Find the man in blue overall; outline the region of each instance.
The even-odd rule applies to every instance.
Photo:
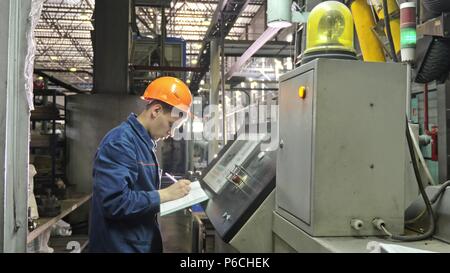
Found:
[[[131,114],[128,119],[119,126],[111,130],[100,143],[94,160],[93,175],[94,180],[90,219],[89,238],[89,252],[118,252],[139,253],[162,252],[162,241],[157,216],[161,203],[177,199],[187,195],[190,190],[190,180],[181,180],[164,189],[160,189],[160,171],[155,152],[157,141],[171,136],[174,129],[180,126],[185,119],[180,118],[180,111],[189,114],[192,98],[189,88],[179,79],[171,77],[163,77],[153,80],[141,98],[147,101],[146,109],[138,116]]]

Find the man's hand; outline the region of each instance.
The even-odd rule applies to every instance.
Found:
[[[160,202],[162,203],[178,199],[185,196],[189,193],[190,189],[190,186],[191,180],[182,179],[177,182],[166,188],[158,191],[160,196]]]

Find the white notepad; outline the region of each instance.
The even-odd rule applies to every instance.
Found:
[[[199,181],[195,181],[190,184],[191,189],[188,195],[179,199],[163,203],[160,206],[160,215],[163,216],[174,212],[191,206],[209,199],[209,198],[203,190],[200,185]]]

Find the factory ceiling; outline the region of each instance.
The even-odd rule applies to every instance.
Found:
[[[95,5],[95,0],[45,0],[41,16],[35,31],[36,50],[35,68],[82,90],[88,90],[92,89],[93,53],[91,37],[91,31],[93,31],[93,17]],[[173,0],[165,10],[167,23],[166,28],[167,36],[186,39],[187,66],[197,66],[199,54],[211,22],[211,18],[215,11],[219,2],[215,0]],[[143,36],[154,37],[161,34],[161,9],[154,7],[136,7],[136,20],[139,33]],[[240,14],[225,38],[229,40],[237,40],[242,39],[243,34],[255,15],[265,2],[264,0],[250,0]]]

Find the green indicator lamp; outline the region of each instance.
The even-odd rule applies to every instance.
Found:
[[[401,58],[402,62],[413,62],[415,58],[415,51],[417,38],[416,31],[416,2],[405,2],[400,5],[400,36]]]

